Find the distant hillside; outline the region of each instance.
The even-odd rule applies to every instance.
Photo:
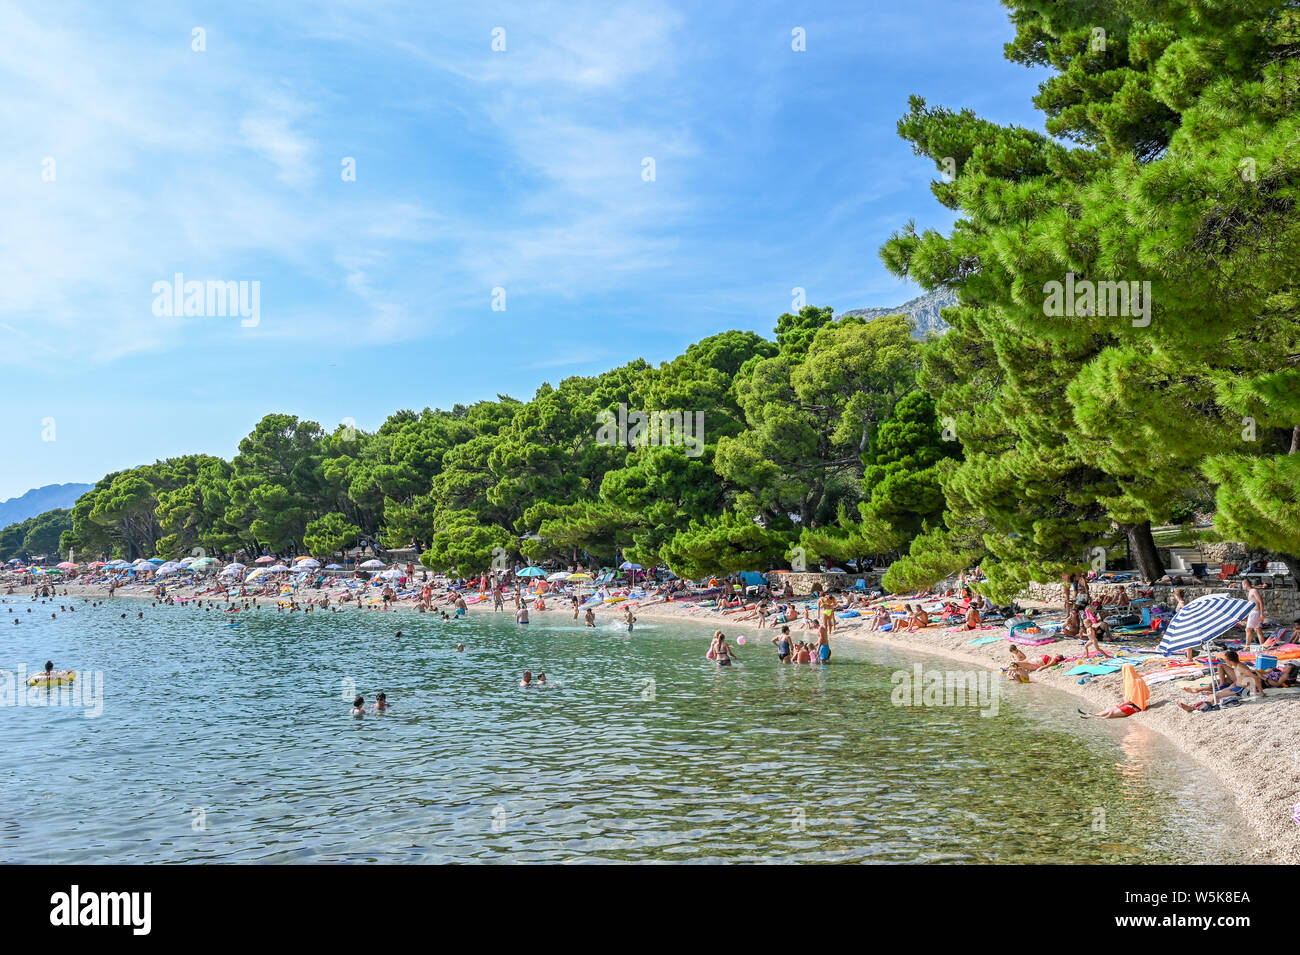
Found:
[[[914,326],[914,336],[921,340],[931,331],[941,334],[947,330],[948,326],[940,316],[940,309],[958,304],[956,293],[947,289],[941,289],[921,295],[897,307],[856,309],[842,313],[839,317],[850,316],[860,316],[869,320],[888,315],[905,314],[912,319]]]
[[[31,490],[19,497],[0,502],[0,527],[5,527],[56,508],[71,508],[76,499],[91,489],[93,485],[69,483],[60,485],[50,485]]]

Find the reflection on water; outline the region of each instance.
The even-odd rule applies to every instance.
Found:
[[[187,861],[507,861],[1198,862],[1231,858],[1206,824],[1227,809],[1225,798],[1199,771],[1179,769],[1161,739],[1136,725],[1079,724],[1071,701],[1036,687],[1017,687],[989,719],[974,708],[891,706],[891,673],[915,659],[840,642],[831,667],[781,667],[761,634],[737,650],[738,666],[722,670],[704,659],[710,628],[660,624],[585,629],[563,614],[539,614],[524,628],[506,614],[448,621],[402,613],[282,614],[262,609],[232,628],[215,611],[145,606],[144,622],[123,606],[81,610],[0,630],[0,668],[44,663],[104,672],[107,698],[98,720],[64,708],[4,708],[0,766],[9,782],[0,812],[0,861],[104,862]],[[388,715],[348,718],[350,696],[384,690],[396,708]],[[554,687],[528,691],[517,686],[522,670],[545,670]]]

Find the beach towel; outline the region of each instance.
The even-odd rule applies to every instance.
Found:
[[[993,642],[998,642],[1003,638],[999,637],[983,637],[973,640],[967,642],[968,645],[982,645]]]
[[[1096,676],[1119,672],[1120,667],[1114,666],[1087,664],[1081,664],[1066,672],[1066,676],[1087,675]]]
[[[1141,712],[1147,708],[1150,694],[1148,684],[1140,678],[1133,664],[1125,663],[1122,668],[1124,683],[1123,695],[1126,702],[1138,707]]]

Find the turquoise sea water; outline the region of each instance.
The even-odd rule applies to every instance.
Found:
[[[1175,751],[1135,721],[1078,721],[1072,700],[1035,687],[1012,687],[993,717],[971,707],[892,706],[893,672],[954,664],[839,642],[829,667],[779,667],[767,639],[750,634],[734,668],[719,669],[704,658],[710,633],[704,626],[640,624],[631,636],[614,626],[587,631],[558,611],[518,627],[508,613],[446,622],[429,615],[369,612],[282,614],[263,607],[231,628],[218,612],[121,599],[50,618],[51,606],[13,597],[0,606],[0,669],[40,669],[45,660],[82,672],[83,690],[102,672],[102,715],[72,706],[0,706],[0,862],[579,862],[583,861],[1096,862],[1222,862],[1234,855],[1212,835],[1231,806],[1202,769],[1180,767]],[[348,717],[353,688],[371,701],[383,689],[395,708],[383,716]],[[556,686],[528,691],[516,685],[523,669],[545,670]]]

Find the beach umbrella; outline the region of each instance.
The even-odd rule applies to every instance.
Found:
[[[563,571],[551,574],[547,578],[548,581],[557,581],[566,579],[568,576],[568,572]]]
[[[96,561],[97,562],[92,562],[87,566],[92,569],[95,569],[107,566],[106,562]]]
[[[192,568],[197,568],[206,567],[211,565],[217,563],[216,559],[211,557],[203,557],[196,559],[187,559],[189,562],[188,566]],[[185,564],[187,561],[183,561],[180,563]]]
[[[158,557],[151,558],[146,562],[157,565],[162,565],[168,562],[162,558]]]
[[[546,572],[541,567],[527,567],[519,572],[517,576],[524,577],[536,577],[545,576]]]
[[[267,564],[271,564],[276,562],[276,558],[268,555],[264,555],[256,559],[255,563],[260,565]]]
[[[266,573],[266,569],[259,568],[254,570],[245,578],[245,582],[250,582],[258,578]]]
[[[1176,613],[1164,633],[1157,649],[1167,656],[1200,646],[1221,636],[1249,615],[1251,604],[1247,601],[1224,594],[1206,594],[1192,600]]]
[[[361,569],[382,569],[386,566],[382,561],[375,559],[370,559],[359,565]]]
[[[275,564],[265,568],[266,572],[271,573],[276,573],[288,571],[289,569],[285,564]]]
[[[584,573],[575,573],[567,576],[565,579],[571,581],[584,580],[588,580],[592,579],[591,575]]]
[[[57,568],[65,570],[76,569],[77,564],[69,561],[58,563]]]
[[[619,565],[619,569],[626,570],[641,570],[643,569],[642,565],[636,564],[625,560],[622,564]]]
[[[382,572],[377,575],[378,577],[388,579],[397,579],[405,575],[399,570],[391,569]]]
[[[327,566],[323,569],[334,570],[344,569],[342,566],[335,563],[331,563],[333,564],[325,565]]]
[[[305,558],[300,558],[295,565],[298,569],[316,569],[321,566],[319,562],[312,558],[309,557]]]
[[[230,565],[223,569],[221,573],[222,576],[239,576],[245,568],[240,566]]]

